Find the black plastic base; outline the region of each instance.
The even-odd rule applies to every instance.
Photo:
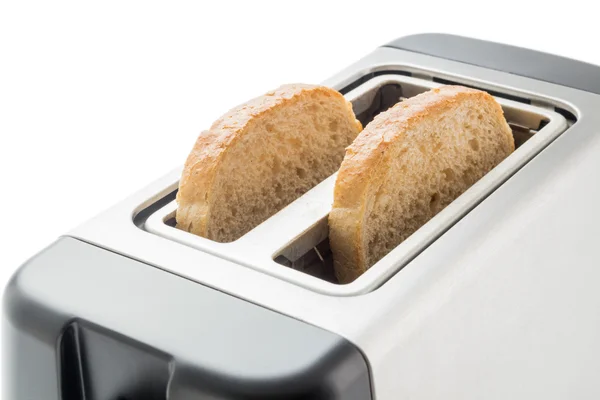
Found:
[[[4,400],[144,400],[231,399],[371,399],[371,392],[367,363],[356,347],[339,336],[150,266],[71,238],[62,238],[30,261],[13,278],[6,290],[4,300],[3,339]]]

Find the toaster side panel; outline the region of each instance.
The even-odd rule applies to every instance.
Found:
[[[593,93],[600,94],[600,67],[592,64],[555,55],[513,46],[453,35],[443,34],[420,34],[403,37],[395,40],[385,46],[428,55],[478,66],[557,84]]]
[[[367,361],[355,346],[340,336],[142,263],[71,238],[62,238],[24,265],[11,280],[4,297],[3,338],[4,398],[8,400],[34,398],[65,400],[163,399],[182,400],[197,398],[244,399],[344,399],[364,400],[372,397]]]

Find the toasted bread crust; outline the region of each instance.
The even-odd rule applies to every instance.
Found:
[[[505,122],[501,133],[514,151],[514,143],[511,131],[504,120],[502,108],[488,93],[459,86],[445,86],[419,95],[397,104],[389,110],[378,115],[358,136],[347,150],[336,180],[333,208],[329,218],[331,246],[334,254],[334,263],[338,279],[343,283],[352,281],[370,267],[366,262],[365,235],[364,231],[369,210],[371,197],[375,191],[383,184],[391,157],[397,156],[390,151],[396,142],[405,140],[409,146],[412,139],[406,133],[426,119],[432,118],[451,108],[457,103],[467,98],[490,104],[495,108],[495,112]]]
[[[178,208],[177,215],[177,227],[200,236],[208,237],[212,204],[220,199],[215,198],[215,183],[219,176],[219,171],[226,155],[235,145],[250,129],[253,125],[269,118],[271,114],[279,108],[292,105],[303,97],[318,94],[324,97],[332,97],[345,101],[342,95],[335,90],[322,86],[302,84],[289,84],[280,87],[259,97],[255,98],[232,109],[214,122],[210,129],[201,133],[196,142],[185,163],[177,195]],[[352,113],[351,106],[347,105]]]

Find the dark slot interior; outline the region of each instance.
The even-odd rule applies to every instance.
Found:
[[[363,127],[373,120],[378,114],[387,110],[402,99],[402,87],[398,84],[389,84],[381,87],[378,91],[372,103],[368,109],[358,114],[357,115],[357,119],[362,123]]]
[[[519,102],[527,104],[531,104],[531,101],[528,99],[504,93],[497,92],[492,90],[485,90],[490,94],[497,97],[500,97]],[[432,81],[446,85],[458,85],[475,89],[481,90],[480,88],[467,84],[457,82],[440,78],[433,77]]]
[[[365,75],[343,88],[338,91],[344,95],[366,82],[378,76],[391,74],[398,75],[408,76],[412,76],[412,73],[405,71],[376,71]]]
[[[296,260],[291,260],[280,254],[273,259],[280,264],[300,271],[332,283],[337,283],[333,269],[333,260],[328,237]],[[389,83],[378,88],[369,107],[361,111],[355,106],[355,111],[359,120],[365,127],[376,116],[399,102],[404,100],[402,86],[396,83]],[[512,130],[516,148],[521,146],[550,121],[542,119],[533,126],[524,126],[509,120],[507,121]],[[492,95],[530,104],[529,100],[518,97],[487,91]],[[460,84],[442,79],[434,78],[434,81],[445,84]],[[360,80],[361,85],[366,80]]]
[[[167,225],[174,228],[176,227],[176,221],[175,217],[173,217],[163,222]]]
[[[329,239],[326,238],[311,250],[295,261],[290,260],[281,254],[273,260],[280,264],[297,270],[319,278],[332,283],[338,283],[333,270],[333,259],[331,249],[329,245]]]
[[[575,123],[577,121],[577,117],[571,112],[567,110],[563,109],[559,107],[554,107],[554,111],[563,116],[568,121],[571,123]]]
[[[133,218],[133,222],[138,228],[142,229],[145,222],[153,213],[157,211],[161,208],[168,204],[176,198],[177,190],[174,190],[158,200],[153,203],[149,206],[136,213]],[[174,222],[172,226],[175,226]]]

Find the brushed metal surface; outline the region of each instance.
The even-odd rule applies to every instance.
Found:
[[[374,71],[412,69],[459,82],[477,82],[478,86],[562,107],[577,116],[577,122],[544,149],[379,288],[361,296],[329,296],[139,229],[132,221],[133,215],[148,206],[148,200],[173,192],[181,171],[180,167],[69,233],[77,238],[139,260],[238,297],[342,335],[359,347],[369,360],[376,399],[423,398],[468,399],[541,398],[600,398],[600,389],[594,372],[600,369],[600,322],[597,316],[600,305],[600,229],[598,207],[600,200],[600,181],[595,176],[600,169],[600,95],[442,59],[389,48],[379,48],[324,83],[339,89]]]

